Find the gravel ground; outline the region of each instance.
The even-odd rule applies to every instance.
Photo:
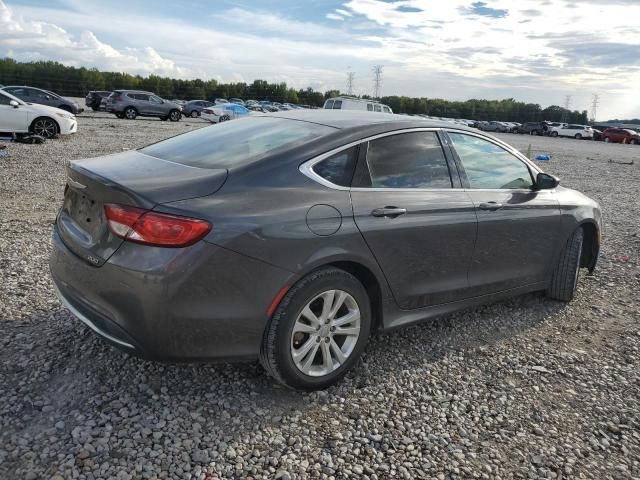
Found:
[[[640,330],[639,326],[640,248],[640,147],[512,135],[501,136],[524,151],[531,142],[534,153],[551,153],[554,157],[544,168],[602,203],[606,233],[600,264],[594,276],[581,275],[578,297],[568,305],[552,302],[535,293],[373,337],[360,365],[339,385],[324,392],[302,394],[281,389],[255,364],[229,365],[164,365],[133,358],[104,344],[62,308],[54,297],[47,267],[51,223],[62,200],[66,161],[134,148],[205,124],[191,119],[174,124],[152,120],[124,121],[102,113],[79,116],[80,134],[39,145],[9,144],[7,157],[0,158],[0,348],[0,479],[122,479],[155,478],[197,479],[258,478],[407,478],[574,478],[619,479],[640,478]],[[635,165],[609,164],[635,159]]]

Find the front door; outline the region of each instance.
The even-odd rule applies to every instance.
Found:
[[[449,131],[449,137],[460,162],[464,183],[477,211],[478,223],[478,234],[472,261],[469,270],[469,281],[475,295],[487,294],[544,281],[548,279],[560,231],[560,209],[554,190],[537,191],[532,188],[534,183],[531,171],[524,161],[498,144],[475,135]]]
[[[28,129],[28,114],[25,106],[20,106],[16,108],[10,104],[12,99],[0,92],[0,132],[15,133],[26,132]]]
[[[352,186],[351,195],[355,221],[370,249],[386,277],[396,301],[402,309],[412,309],[459,300],[470,296],[467,272],[475,241],[477,220],[473,204],[467,193],[461,188],[455,168],[450,169],[436,131],[419,131],[391,135],[373,140],[361,147],[362,154]]]

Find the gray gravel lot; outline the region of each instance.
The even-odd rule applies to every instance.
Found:
[[[82,115],[79,134],[38,145],[9,144],[9,157],[0,158],[0,351],[0,479],[274,478],[439,478],[574,478],[619,479],[640,478],[640,147],[561,139],[508,135],[500,136],[525,152],[530,142],[534,152],[554,154],[544,169],[561,177],[564,185],[579,189],[602,203],[605,221],[605,243],[595,277],[581,276],[577,299],[565,306],[535,293],[373,337],[361,363],[339,386],[311,395],[282,390],[256,365],[162,365],[137,359],[105,345],[60,306],[53,293],[47,265],[51,225],[62,200],[66,161],[133,148],[205,125],[201,120],[184,119],[176,124],[151,120],[125,121],[102,113]],[[609,160],[635,161],[634,165],[609,164]]]

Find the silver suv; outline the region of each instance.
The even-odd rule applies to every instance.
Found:
[[[106,107],[106,111],[113,113],[119,118],[125,118],[133,120],[138,116],[158,117],[162,120],[170,120],[175,122],[179,121],[182,116],[182,107],[175,103],[163,99],[151,92],[132,90],[116,90],[107,98]]]

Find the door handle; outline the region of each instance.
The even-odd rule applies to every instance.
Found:
[[[484,203],[480,203],[478,207],[481,210],[491,211],[495,211],[500,209],[504,206],[500,203],[496,203],[498,202],[491,201],[491,202]]]
[[[371,213],[373,217],[384,217],[395,218],[399,216],[407,213],[407,210],[404,208],[391,207],[387,207],[374,209]]]

